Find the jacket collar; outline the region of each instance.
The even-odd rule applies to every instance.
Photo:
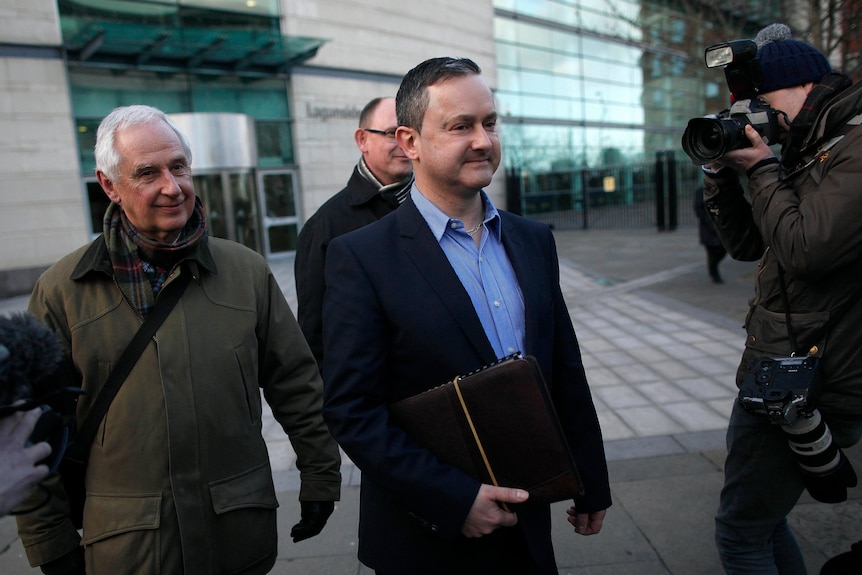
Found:
[[[406,189],[405,196],[413,184],[413,173],[402,181],[392,184],[384,185],[379,182],[364,162],[364,158],[360,158],[352,174],[347,186],[348,203],[352,206],[361,206],[371,201],[380,195],[395,208],[399,205],[397,197],[399,191]]]
[[[379,189],[375,184],[363,176],[357,163],[354,169],[347,187],[348,201],[351,206],[358,206],[366,204],[379,194]]]
[[[101,235],[92,242],[79,261],[72,273],[71,280],[79,281],[89,274],[95,272],[103,273],[112,278],[114,274],[108,250],[103,236]],[[187,261],[196,275],[199,267],[213,274],[217,274],[217,267],[209,249],[208,238],[204,237],[194,247],[180,262]]]

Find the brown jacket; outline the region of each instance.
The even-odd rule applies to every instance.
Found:
[[[261,391],[293,443],[302,476],[300,500],[338,500],[340,491],[340,453],[321,416],[322,387],[315,361],[273,275],[261,256],[236,243],[210,237],[183,263],[181,273],[193,273],[193,281],[132,370],[105,416],[90,454],[83,532],[88,575],[160,573],[266,573],[276,557],[276,499],[266,446],[261,433]],[[140,323],[115,283],[104,242],[100,238],[59,261],[40,278],[31,297],[30,311],[62,336],[85,394],[78,402],[77,417],[82,421],[105,379]],[[31,565],[38,565],[65,554],[77,544],[78,534],[67,519],[62,494],[56,494],[45,508],[19,518],[19,531]]]
[[[857,421],[862,420],[862,283],[862,128],[854,124],[862,110],[862,84],[857,84],[840,93],[823,108],[802,146],[813,150],[803,155],[800,168],[783,175],[777,163],[757,167],[750,175],[747,200],[738,177],[729,168],[705,179],[705,201],[727,250],[736,259],[750,261],[760,259],[755,294],[746,323],[747,341],[739,371],[740,378],[751,358],[762,356],[786,356],[793,352],[821,357],[823,387],[819,407],[826,413]],[[784,271],[792,325],[800,349],[790,348],[778,272],[780,264]],[[824,147],[833,136],[844,135],[828,149]]]

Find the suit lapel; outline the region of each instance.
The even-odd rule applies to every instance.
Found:
[[[408,199],[396,212],[398,219],[400,242],[404,251],[426,283],[450,314],[453,320],[485,363],[492,363],[496,358],[493,349],[487,338],[467,292],[464,288],[436,239],[412,200]]]
[[[525,334],[524,341],[526,350],[520,350],[526,355],[530,349],[535,349],[536,338],[538,327],[538,316],[535,311],[538,303],[544,298],[550,297],[551,293],[541,279],[545,277],[542,266],[536,264],[542,262],[543,254],[529,250],[519,228],[508,213],[500,211],[502,228],[502,242],[516,275],[524,299],[525,317]]]

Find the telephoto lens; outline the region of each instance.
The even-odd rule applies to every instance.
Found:
[[[685,131],[681,142],[684,151],[695,164],[700,165],[714,162],[731,150],[751,145],[744,133],[744,127],[748,122],[743,118],[695,118],[690,120]]]
[[[797,419],[793,424],[781,426],[786,435],[791,450],[794,454],[801,470],[804,483],[811,496],[819,501],[830,503],[837,503],[847,499],[847,488],[857,486],[857,478],[852,466],[843,452],[833,441],[831,432],[818,410],[814,408],[810,417]]]
[[[751,124],[769,146],[777,142],[780,130],[778,119],[780,112],[771,108],[765,103],[758,100],[737,100],[730,108],[716,115],[691,119],[688,123],[681,140],[682,148],[695,165],[702,165],[714,162],[730,151],[751,146],[751,142],[745,134],[745,126]]]

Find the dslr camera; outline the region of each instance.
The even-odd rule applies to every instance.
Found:
[[[712,117],[695,118],[689,121],[682,138],[682,148],[695,165],[702,165],[710,163],[724,156],[728,151],[748,147],[752,145],[744,133],[745,126],[751,124],[770,145],[778,140],[779,130],[778,120],[779,112],[756,99],[762,82],[762,74],[755,41],[749,40],[737,40],[708,47],[705,52],[705,61],[708,68],[723,67],[733,105]]]
[[[764,357],[754,359],[743,379],[739,393],[739,400],[743,408],[750,413],[766,415],[772,424],[783,425],[791,425],[801,418],[810,418],[819,391],[818,358],[811,356],[804,357],[786,357],[778,358]]]
[[[780,426],[800,470],[802,479],[811,496],[820,501],[828,503],[837,503],[847,499],[847,488],[856,486],[858,482],[854,469],[844,453],[833,440],[831,431],[815,405],[819,394],[819,359],[811,356],[806,357],[758,358],[752,361],[741,385],[738,398],[742,407],[749,413],[766,415],[770,422]]]

